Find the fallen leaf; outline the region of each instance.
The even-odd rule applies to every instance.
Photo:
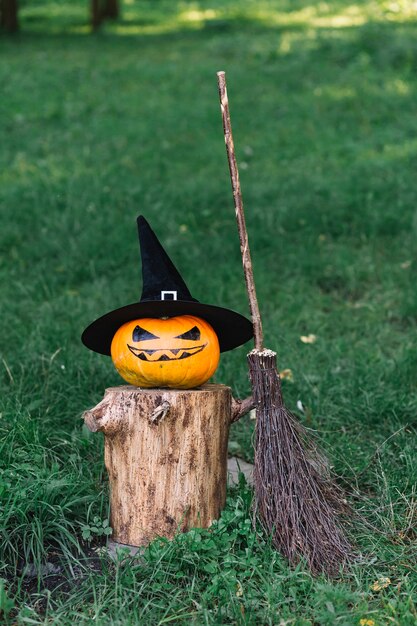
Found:
[[[311,334],[304,336],[300,336],[300,339],[303,343],[308,344],[312,344],[316,342],[317,338],[317,336],[313,334]]]
[[[400,266],[402,269],[406,269],[410,267],[411,265],[411,260],[408,260],[400,264]]]
[[[363,618],[359,620],[359,626],[375,626],[375,621],[371,619]]]
[[[291,382],[295,381],[294,380],[294,378],[293,373],[291,369],[287,368],[288,369],[285,369],[280,372],[279,373],[281,379],[285,379],[290,381]]]
[[[390,578],[386,577],[382,577],[376,581],[371,585],[371,589],[374,591],[380,591],[383,589],[387,588],[391,583],[391,582]]]

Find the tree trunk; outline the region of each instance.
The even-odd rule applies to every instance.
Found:
[[[119,8],[119,4],[118,0],[91,0],[90,4],[91,24],[93,31],[97,30],[105,19],[110,19],[114,20],[118,18],[120,13]]]
[[[93,31],[97,30],[101,24],[103,18],[102,17],[101,3],[100,0],[91,0],[90,6],[91,26]]]
[[[6,31],[10,33],[14,33],[19,30],[18,15],[18,0],[0,0],[0,27]]]
[[[119,16],[119,5],[118,0],[105,0],[102,14],[104,19],[109,19],[116,20]]]
[[[226,497],[227,463],[227,446],[230,423],[252,408],[253,401],[233,401],[229,386],[208,384],[191,390],[144,389],[128,386],[113,387],[107,390],[103,400],[94,408],[84,414],[85,423],[91,431],[103,431],[105,439],[105,464],[109,475],[112,539],[119,543],[137,546],[146,544],[157,536],[172,538],[177,531],[185,531],[193,527],[208,527],[219,515]]]

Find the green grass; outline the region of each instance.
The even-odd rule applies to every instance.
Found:
[[[415,624],[417,620],[416,512],[417,308],[416,206],[415,167],[417,153],[416,12],[411,0],[319,3],[305,0],[175,2],[166,0],[125,2],[122,20],[96,35],[89,35],[86,2],[21,2],[21,34],[0,40],[0,190],[1,398],[0,435],[0,619],[13,624],[233,624],[356,625]],[[278,350],[281,369],[291,368],[295,381],[284,380],[285,401],[295,412],[298,399],[306,409],[299,419],[320,433],[324,448],[364,521],[351,527],[362,559],[336,581],[312,578],[301,566],[293,571],[249,523],[251,492],[243,485],[231,492],[221,520],[210,531],[199,530],[150,546],[142,561],[112,563],[92,550],[103,538],[94,536],[90,547],[82,538],[82,530],[108,518],[108,498],[101,435],[92,435],[82,426],[81,413],[101,399],[104,388],[121,382],[108,359],[85,350],[79,334],[92,319],[140,296],[140,271],[134,219],[140,211],[150,220],[198,299],[247,312],[217,95],[215,71],[227,70],[232,115],[258,291],[268,346]],[[223,355],[215,379],[231,386],[236,397],[249,392],[245,355],[247,346]],[[250,461],[253,423],[246,418],[232,429],[231,447]],[[61,576],[24,578],[25,564],[61,563]],[[378,592],[371,585],[383,576],[392,582]],[[314,344],[301,343],[300,335],[316,334]]]

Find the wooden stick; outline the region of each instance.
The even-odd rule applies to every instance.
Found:
[[[249,412],[256,407],[255,399],[251,396],[244,399],[245,400],[236,399],[232,397],[232,403],[231,408],[232,412],[231,423],[236,422]]]
[[[251,259],[243,206],[238,168],[235,154],[228,102],[225,71],[217,72],[219,93],[225,141],[231,179],[237,224],[238,228],[243,267],[251,314],[254,330],[254,337],[255,349],[259,350],[263,350],[263,334],[261,318],[257,300]]]

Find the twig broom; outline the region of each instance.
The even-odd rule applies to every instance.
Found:
[[[276,353],[268,349],[264,349],[262,325],[256,294],[237,165],[234,148],[228,103],[225,72],[217,72],[224,132],[245,278],[254,330],[255,348],[248,355],[249,372],[257,417],[255,437],[255,463],[254,467],[255,511],[266,531],[271,535],[274,546],[293,564],[305,559],[313,574],[323,572],[329,575],[335,575],[351,553],[350,546],[340,527],[338,515],[347,509],[343,494],[329,476],[326,463],[304,428],[283,404],[281,383],[276,363]]]

